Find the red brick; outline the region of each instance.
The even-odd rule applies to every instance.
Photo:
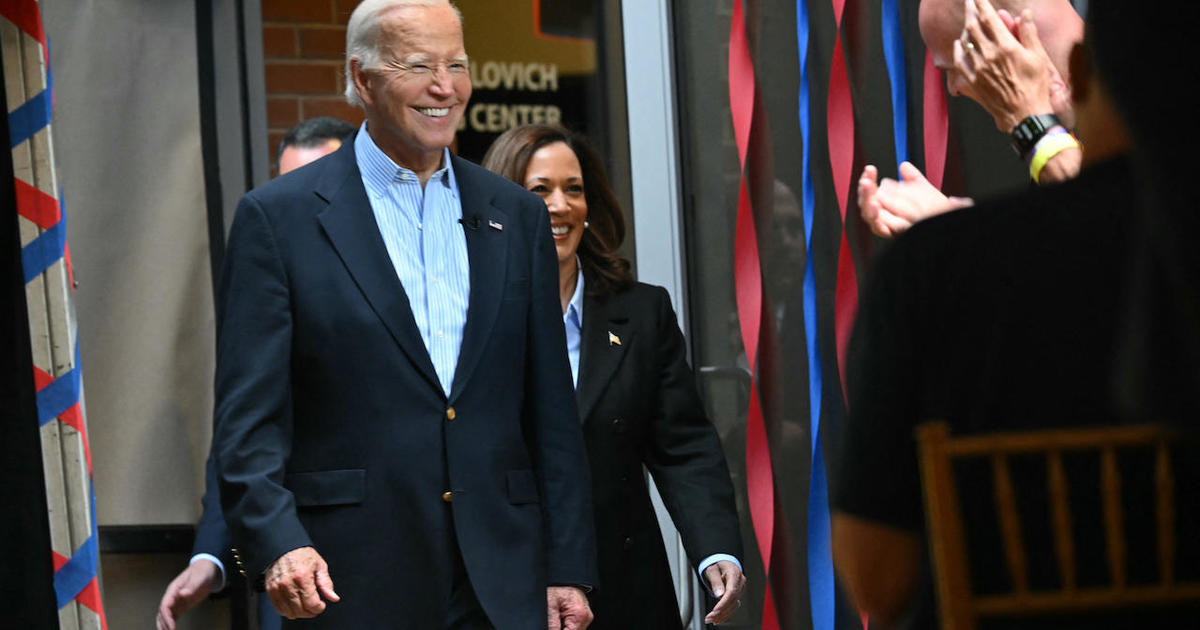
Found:
[[[264,26],[263,31],[263,42],[264,56],[268,58],[296,57],[298,52],[296,28],[288,26]]]
[[[306,59],[324,59],[343,60],[345,55],[345,29],[340,27],[303,27],[298,29],[300,56]]]
[[[332,63],[303,63],[266,62],[265,67],[265,81],[267,93],[272,95],[291,94],[336,94],[339,86],[339,74],[342,69],[340,64]]]
[[[350,105],[342,97],[332,98],[320,98],[312,97],[301,99],[301,112],[304,119],[320,116],[331,116],[357,125],[363,120],[364,114],[360,108]]]
[[[336,0],[335,5],[335,22],[344,25],[348,23],[349,17],[353,10],[358,5],[360,0]]]
[[[268,144],[272,161],[272,171],[274,171],[274,161],[276,158],[276,153],[280,144],[288,129],[287,127],[283,129],[268,129]]]
[[[290,128],[300,121],[300,109],[299,100],[295,97],[268,97],[267,102],[267,127],[272,128]]]
[[[284,22],[330,22],[334,15],[334,0],[262,0],[261,10],[263,22],[279,21]]]

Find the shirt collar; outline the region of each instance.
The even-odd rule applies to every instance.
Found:
[[[355,139],[354,148],[357,162],[365,185],[369,191],[384,190],[397,179],[414,181],[418,181],[416,172],[398,165],[378,147],[368,132],[364,120]],[[443,148],[442,167],[431,176],[431,181],[439,181],[452,191],[458,191],[456,178],[451,164],[450,151]]]
[[[578,256],[576,256],[577,274],[576,285],[575,290],[569,303],[565,317],[571,317],[573,312],[576,319],[577,317],[576,325],[581,327],[582,321],[582,315],[585,289],[584,287],[585,283],[581,265]]]

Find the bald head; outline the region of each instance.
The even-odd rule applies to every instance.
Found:
[[[1026,7],[1032,11],[1040,40],[1064,84],[1069,83],[1069,61],[1071,50],[1083,37],[1083,22],[1068,0],[990,0],[997,10],[1004,10],[1016,18]],[[922,36],[933,58],[935,66],[946,72],[948,88],[952,94],[970,96],[968,92],[960,92],[960,84],[953,70],[953,43],[962,34],[965,18],[964,0],[922,0],[919,9],[919,25]]]

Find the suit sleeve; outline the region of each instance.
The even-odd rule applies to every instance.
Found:
[[[214,439],[221,504],[234,546],[239,548],[245,571],[253,580],[280,556],[290,550],[312,544],[297,516],[292,495],[282,486],[285,465],[291,447],[290,370],[292,324],[287,277],[270,223],[258,202],[249,194],[240,202],[230,234],[218,297],[217,354],[215,389],[215,432]]]
[[[209,554],[219,559],[226,572],[233,568],[229,533],[220,504],[215,457],[211,450],[206,463],[205,478],[205,492],[201,500],[202,506],[202,514],[196,525],[196,534],[192,552],[192,556],[199,554]]]
[[[710,555],[724,553],[743,559],[742,546],[733,488],[719,436],[704,412],[696,387],[694,376],[686,361],[685,342],[666,290],[656,286],[654,307],[655,327],[654,365],[643,368],[658,381],[658,393],[645,458],[645,462],[679,531],[693,568]]]
[[[548,584],[591,586],[597,585],[595,538],[588,463],[572,385],[558,290],[557,256],[549,226],[549,216],[540,200],[531,197],[529,211],[535,212],[531,277],[531,300],[527,333],[528,356],[525,399],[532,430],[532,447],[543,504],[547,545]]]

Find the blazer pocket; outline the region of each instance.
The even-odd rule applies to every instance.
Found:
[[[293,494],[297,507],[316,506],[327,506],[360,504],[365,500],[366,478],[364,469],[348,469],[295,473],[285,475],[284,486]]]
[[[528,277],[519,277],[507,283],[503,297],[506,300],[519,300],[528,299],[530,292],[530,281]]]
[[[532,470],[525,469],[508,471],[507,476],[507,487],[510,503],[515,505],[535,503],[539,503],[539,498],[536,480]]]

